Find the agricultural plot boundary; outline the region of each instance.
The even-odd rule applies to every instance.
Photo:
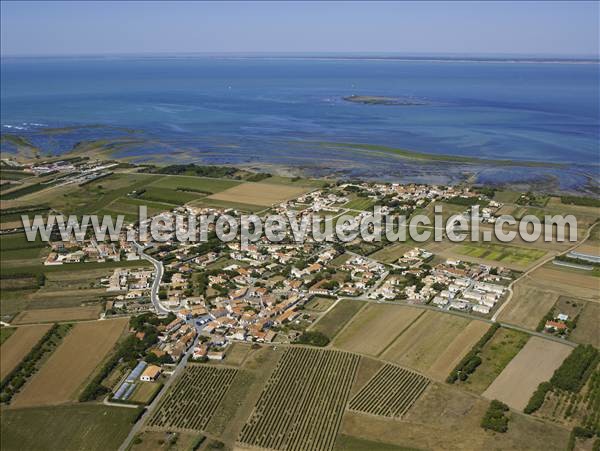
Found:
[[[389,364],[385,364],[355,396],[350,402],[349,409],[356,412],[395,418],[401,418],[421,395],[430,383],[429,379],[419,374],[404,368]]]
[[[165,399],[149,421],[148,426],[158,428],[177,429],[199,431],[204,430],[221,400],[229,388],[238,370],[230,368],[218,368],[199,365],[188,365],[175,384],[169,391]]]
[[[265,387],[250,418],[241,431],[239,442],[246,445],[287,451],[322,450],[332,450],[349,396],[360,358],[360,356],[340,351],[296,347],[287,349]]]

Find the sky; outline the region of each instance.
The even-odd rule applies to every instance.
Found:
[[[510,54],[579,56],[599,56],[599,2],[559,2],[555,1],[511,2],[506,1],[494,2],[279,2],[114,2],[1,1],[1,55],[79,55],[133,53],[186,53],[190,52],[245,53],[249,52],[360,53],[365,52],[407,54],[411,53]]]

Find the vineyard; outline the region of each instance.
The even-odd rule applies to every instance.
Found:
[[[340,351],[314,349],[298,347],[288,349],[282,357],[261,395],[250,418],[243,428],[240,437],[240,442],[252,446],[289,451],[298,450],[332,450],[354,378],[360,357]]]
[[[425,377],[403,368],[386,363],[377,373],[356,395],[350,402],[349,408],[355,411],[389,417],[402,417],[415,402],[429,384],[429,380]]]
[[[223,396],[228,389],[237,371],[229,368],[217,368],[198,365],[192,365],[186,367],[182,375],[166,395],[164,400],[149,422],[149,427],[182,429],[200,431],[205,428]]]

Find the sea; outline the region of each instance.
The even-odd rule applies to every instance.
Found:
[[[597,60],[549,60],[432,58],[193,55],[98,56],[94,57],[2,57],[0,90],[2,134],[20,135],[50,154],[68,153],[77,143],[100,140],[112,146],[112,155],[134,161],[166,164],[186,162],[233,165],[318,176],[329,175],[352,178],[451,183],[470,177],[480,183],[542,185],[565,191],[595,191],[600,180],[600,66]],[[537,166],[500,166],[492,164],[415,161],[384,151],[357,150],[350,145],[355,143],[378,145],[424,153],[541,163]],[[402,100],[392,105],[355,103],[344,99],[351,95],[388,97]],[[15,151],[10,141],[3,140],[3,155]]]

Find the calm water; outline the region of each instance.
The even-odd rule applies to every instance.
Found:
[[[303,167],[325,172],[329,165],[353,176],[382,171],[388,177],[403,171],[420,171],[405,162],[387,162],[385,157],[319,148],[322,141],[373,143],[426,152],[508,159],[566,163],[575,168],[562,183],[585,183],[583,174],[597,176],[599,160],[599,65],[593,64],[473,63],[334,60],[179,58],[27,59],[3,59],[1,70],[2,132],[22,132],[37,144],[51,151],[66,151],[77,141],[125,134],[112,128],[90,128],[49,135],[43,132],[44,127],[102,125],[132,128],[151,143],[118,150],[123,155],[159,155],[163,159],[195,160],[216,163],[269,163]],[[416,106],[358,105],[341,99],[350,94],[413,97],[427,104]],[[557,177],[558,170],[515,171],[480,172],[480,178],[525,178],[533,176]]]

